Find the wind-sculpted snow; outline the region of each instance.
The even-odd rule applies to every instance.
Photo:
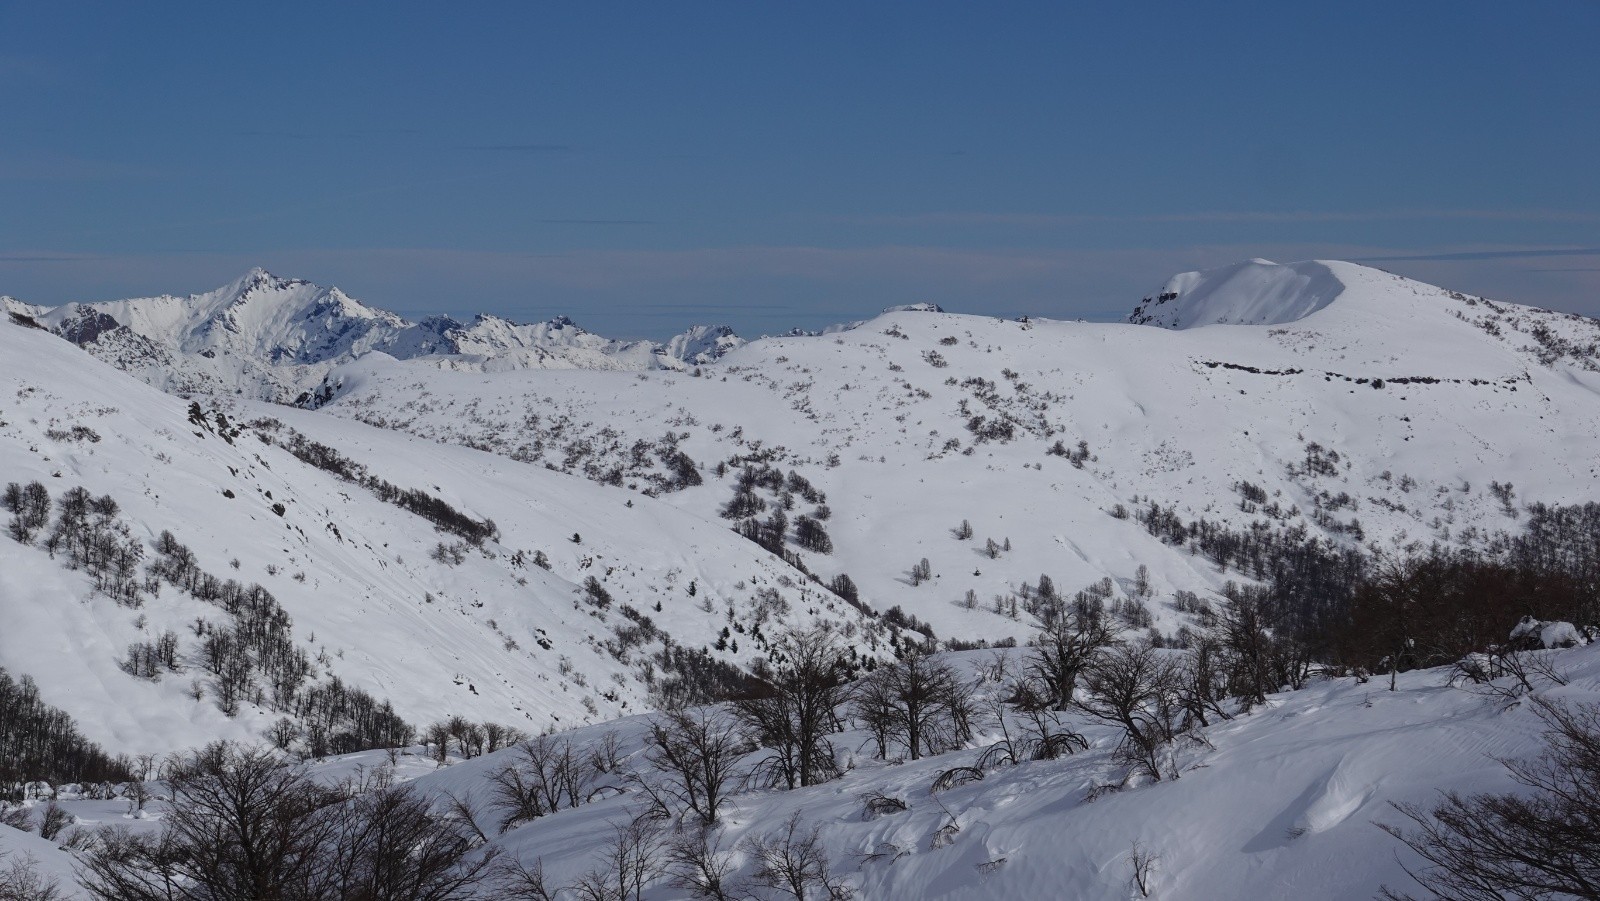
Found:
[[[1347,266],[1316,261],[1282,265],[1257,259],[1218,269],[1185,273],[1172,277],[1155,297],[1146,298],[1128,318],[1128,322],[1179,329],[1218,324],[1275,325],[1300,320],[1331,304],[1347,287],[1331,266]]]

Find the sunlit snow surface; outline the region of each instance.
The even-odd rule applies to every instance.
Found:
[[[1368,547],[1474,543],[1519,525],[1523,503],[1595,501],[1600,420],[1600,328],[1591,320],[1471,298],[1348,263],[1249,264],[1173,279],[1155,325],[1020,322],[928,311],[897,311],[830,334],[754,341],[694,370],[514,369],[485,355],[374,353],[351,331],[348,363],[264,371],[255,347],[249,366],[178,336],[146,340],[123,373],[49,334],[0,320],[0,482],[41,480],[56,495],[77,484],[114,497],[140,539],[171,529],[211,574],[266,585],[294,618],[295,640],[325,659],[318,669],[393,701],[401,715],[418,724],[452,713],[537,729],[583,724],[589,738],[615,727],[637,749],[640,721],[599,722],[640,712],[647,701],[637,669],[602,649],[621,618],[600,619],[580,598],[589,575],[688,647],[712,646],[734,611],[746,618],[763,588],[785,596],[790,623],[833,622],[870,654],[872,626],[718,517],[743,459],[761,458],[826,492],[833,554],[800,553],[822,579],[848,572],[876,610],[898,605],[948,638],[1027,638],[1030,622],[994,611],[992,601],[1047,573],[1067,593],[1107,576],[1126,597],[1141,563],[1149,568],[1154,625],[1169,632],[1188,621],[1171,606],[1178,589],[1209,595],[1239,576],[1110,514],[1151,501],[1242,529],[1267,515],[1237,490],[1251,482],[1280,510],[1272,523],[1351,542],[1313,522],[1319,504],[1331,523],[1359,519]],[[1087,789],[1114,776],[1104,732],[1086,755],[999,771],[940,797],[962,829],[946,848],[931,847],[948,814],[926,794],[936,772],[976,757],[977,749],[893,768],[857,755],[846,779],[802,793],[742,795],[730,820],[732,839],[776,826],[795,808],[822,826],[838,867],[870,898],[1126,897],[1131,842],[1158,853],[1158,898],[1360,898],[1401,877],[1393,841],[1371,825],[1391,800],[1428,801],[1439,788],[1505,788],[1495,757],[1535,751],[1533,717],[1415,673],[1395,693],[1345,680],[1318,684],[1206,733],[1213,747],[1183,747],[1183,778],[1085,802]],[[253,709],[232,720],[189,693],[192,671],[145,683],[117,668],[129,643],[219,612],[167,586],[138,611],[117,606],[42,550],[0,538],[0,666],[38,679],[44,697],[112,751],[162,752],[218,738],[254,739],[274,714]],[[132,378],[222,391],[196,399],[238,423],[273,417],[402,486],[424,490],[500,527],[501,541],[451,567],[429,556],[447,534],[245,432],[232,444],[188,422],[188,403]],[[531,824],[498,839],[519,856],[543,855],[557,882],[575,877],[626,801],[610,801]],[[634,447],[669,435],[697,463],[703,486],[646,497],[653,457],[634,467]],[[313,413],[233,396],[263,372],[275,385],[326,385],[328,403]],[[414,757],[403,770],[433,789],[477,787],[490,759],[431,772]],[[300,335],[305,320],[276,308],[236,313],[243,335]],[[1593,696],[1600,665],[1592,649],[1559,652],[1576,677],[1562,695]],[[879,788],[906,798],[910,812],[866,821],[858,796]],[[120,802],[70,802],[82,818],[121,821]],[[973,418],[1012,423],[1010,439],[977,440]],[[624,471],[618,487],[596,484],[590,466]],[[1515,484],[1510,512],[1488,490],[1493,481]],[[914,587],[908,571],[924,557],[936,578]],[[510,558],[546,551],[549,572]],[[101,440],[49,437],[80,424]],[[993,559],[982,550],[987,538],[1012,545]],[[378,764],[377,752],[325,767]],[[759,656],[743,635],[734,662]],[[865,736],[845,737],[842,751],[861,752]],[[952,532],[965,518],[975,538],[960,542]]]

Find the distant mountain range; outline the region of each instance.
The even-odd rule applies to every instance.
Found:
[[[529,325],[481,314],[465,323],[446,316],[432,316],[415,323],[352,298],[339,289],[277,276],[258,268],[223,286],[207,293],[42,307],[4,298],[5,307],[35,319],[54,332],[161,389],[177,394],[228,393],[281,402],[291,401],[319,382],[329,368],[375,351],[400,359],[447,355],[455,367],[486,370],[575,368],[635,370],[674,369],[707,363],[745,342],[726,326],[697,326],[663,343],[613,340],[586,331],[564,316]]]

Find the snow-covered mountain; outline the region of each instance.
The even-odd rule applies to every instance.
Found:
[[[451,714],[567,733],[582,751],[610,746],[628,768],[643,768],[647,709],[694,680],[739,679],[786,626],[826,625],[864,663],[930,634],[968,646],[1026,641],[1040,626],[1029,604],[1045,584],[1102,600],[1121,635],[1170,645],[1235,583],[1268,581],[1241,557],[1220,558],[1201,536],[1400,555],[1433,546],[1484,551],[1532,517],[1531,504],[1575,504],[1600,498],[1600,321],[1455,293],[1347,262],[1251,262],[1173,277],[1121,323],[1015,321],[911,307],[831,330],[744,342],[723,329],[695,329],[663,346],[609,342],[560,319],[525,326],[490,317],[410,323],[326,289],[256,273],[213,294],[41,310],[7,299],[0,343],[0,484],[40,485],[54,515],[77,508],[76,527],[0,538],[0,668],[36,679],[42,696],[110,750],[152,753],[272,731],[284,716],[308,743],[331,697],[361,697],[418,726]],[[999,718],[1021,650],[951,653],[988,714],[968,743],[918,761],[881,761],[858,723],[833,736],[841,779],[789,792],[738,790],[721,829],[742,879],[752,873],[747,844],[797,813],[817,827],[835,873],[869,898],[1128,897],[1134,847],[1155,856],[1152,898],[1366,898],[1413,861],[1370,822],[1443,790],[1503,790],[1512,784],[1494,757],[1537,754],[1538,721],[1516,691],[1464,690],[1446,669],[1401,673],[1394,694],[1356,677],[1306,675],[1306,687],[1196,727],[1168,746],[1169,779],[1130,781],[1116,729],[1067,716],[1088,747],[1065,758],[998,765],[984,751],[1007,735]],[[565,885],[582,875],[638,799],[623,792],[489,836],[489,843]],[[485,798],[509,751],[435,770],[411,749],[398,774],[434,797]],[[1600,650],[1563,650],[1539,694],[1587,703],[1600,696]],[[64,874],[71,859],[0,828],[0,850],[30,851]],[[325,777],[386,763],[372,751],[318,764]],[[120,818],[125,802],[73,801],[84,820]]]
[[[700,326],[664,343],[615,341],[587,332],[563,316],[533,325],[480,314],[467,324],[440,315],[412,323],[395,314],[363,304],[339,290],[254,269],[232,283],[202,294],[40,307],[5,298],[6,308],[33,318],[102,359],[166,391],[179,394],[232,394],[288,403],[318,383],[329,368],[375,351],[399,358],[448,357],[451,367],[474,369],[567,368],[639,370],[674,368],[708,362],[743,342],[726,327]]]
[[[280,611],[285,642],[272,656],[302,652],[308,665],[297,698],[334,678],[393,704],[399,716],[415,724],[454,714],[515,725],[531,732],[640,710],[673,669],[657,658],[673,648],[739,666],[761,656],[761,626],[829,621],[854,637],[862,654],[886,653],[893,629],[868,619],[781,560],[723,527],[643,496],[458,446],[443,445],[321,414],[256,402],[190,404],[140,383],[46,332],[3,321],[0,338],[0,485],[38,483],[49,496],[52,523],[78,487],[115,505],[90,517],[85,532],[104,553],[48,542],[49,525],[22,541],[0,536],[0,668],[36,679],[47,701],[71,714],[92,739],[128,752],[167,752],[219,738],[256,739],[276,718],[297,714],[266,682],[267,650],[257,652],[236,712],[224,713],[208,641],[250,620],[233,599],[246,595],[271,623]],[[135,674],[134,645],[154,645],[170,632],[177,650],[164,665]],[[162,578],[146,568],[159,560],[179,576]],[[188,550],[163,551],[163,531]]]
[[[427,362],[369,357],[333,370],[325,413],[647,491],[696,516],[715,522],[750,465],[796,473],[828,494],[834,550],[827,564],[848,573],[880,607],[899,604],[946,636],[1025,637],[1031,627],[997,603],[1045,572],[1059,585],[1084,586],[1105,578],[1130,586],[1143,563],[1162,597],[1181,589],[1206,594],[1239,575],[1161,543],[1139,519],[1155,504],[1187,523],[1203,519],[1234,528],[1302,529],[1341,546],[1392,549],[1435,542],[1471,547],[1517,525],[1524,504],[1586,501],[1600,495],[1600,471],[1591,452],[1600,430],[1600,321],[1465,296],[1349,263],[1252,264],[1177,278],[1162,311],[1183,329],[900,311],[830,335],[762,339],[740,348],[700,373],[441,372]],[[631,450],[667,435],[700,466],[708,484],[685,491],[661,490],[663,466]],[[937,577],[914,586],[908,572],[925,557]],[[1157,625],[1177,626],[1160,603],[1150,605]],[[964,519],[976,532],[969,542],[952,536]],[[988,556],[986,539],[1011,548]]]
[[[604,558],[611,578],[638,580],[628,603],[640,610],[670,585],[718,583],[729,599],[803,576],[729,527],[750,530],[824,580],[848,574],[866,606],[965,640],[1025,639],[1034,627],[1015,602],[1043,573],[1065,588],[1109,582],[1128,623],[1170,632],[1189,621],[1170,601],[1180,591],[1207,598],[1241,575],[1172,540],[1161,521],[1295,531],[1347,548],[1477,547],[1517,525],[1525,504],[1587,501],[1600,490],[1600,322],[1460,295],[1350,263],[1251,263],[1172,279],[1151,325],[1002,320],[921,309],[887,313],[845,332],[757,340],[692,369],[641,369],[648,348],[625,354],[562,320],[528,327],[484,317],[469,326],[437,320],[411,326],[329,290],[255,274],[214,294],[42,311],[13,305],[100,356],[117,347],[152,350],[133,374],[173,388],[224,388],[204,404],[235,422],[274,422],[362,462],[381,481],[438,495],[500,525],[501,548],[454,566],[430,558],[441,535],[283,451],[292,433],[267,428],[228,445],[189,422],[184,404],[84,359],[71,345],[8,322],[5,418],[8,468],[0,478],[113,495],[146,542],[170,528],[219,576],[236,556],[258,582],[267,566],[307,578],[273,583],[296,622],[349,650],[365,646],[368,623],[393,636],[368,662],[379,673],[410,651],[418,596],[451,597],[469,634],[448,638],[451,662],[424,680],[372,677],[365,683],[417,718],[461,700],[484,717],[548,674],[549,660],[526,660],[529,630],[549,627],[550,607],[519,607],[520,578],[563,598]],[[61,649],[86,643],[106,649],[89,668],[95,682],[127,691],[114,660],[135,636],[110,608],[83,621],[56,618],[38,603],[40,640],[14,638],[0,652],[38,670]],[[27,578],[55,588],[30,594],[14,581],[4,599],[84,596],[85,582],[25,551]],[[251,401],[248,385],[298,386],[318,374],[315,413]],[[325,607],[329,589],[394,613],[363,620]],[[672,349],[722,353],[732,336],[701,330]],[[522,651],[481,650],[483,620],[494,620]],[[674,640],[695,647],[716,642],[715,612]],[[506,559],[548,552],[552,571],[514,571]],[[591,368],[541,368],[528,360],[559,351]],[[643,703],[643,689],[630,681],[602,711]],[[597,682],[631,670],[600,660],[587,676]],[[802,517],[824,538],[801,541]],[[77,423],[110,440],[74,438]],[[113,736],[132,742],[138,729],[125,723]],[[570,723],[575,710],[540,701]],[[195,360],[219,366],[201,379]]]

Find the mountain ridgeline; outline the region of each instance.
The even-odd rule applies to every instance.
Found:
[[[589,333],[563,315],[535,324],[520,324],[486,314],[464,323],[448,316],[430,316],[416,323],[353,299],[336,287],[324,287],[255,269],[227,285],[202,294],[40,307],[5,299],[6,306],[103,359],[173,393],[237,394],[278,402],[293,401],[315,386],[326,369],[374,351],[403,359],[437,356],[452,358],[454,365],[483,368],[608,368],[638,370],[691,366],[713,360],[744,342],[725,326],[697,326],[663,343],[614,341]]]

